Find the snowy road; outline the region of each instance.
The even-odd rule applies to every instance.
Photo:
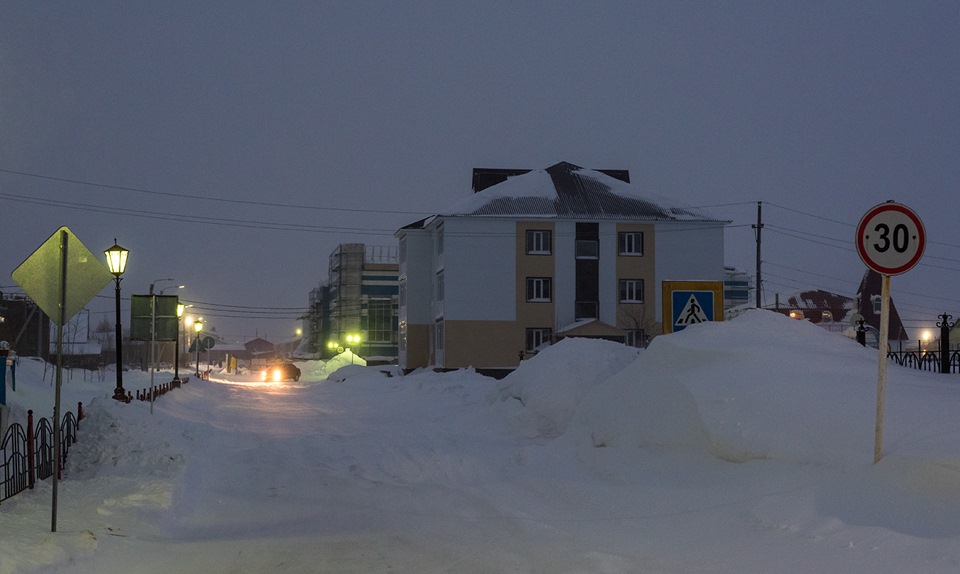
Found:
[[[117,404],[96,381],[68,388],[67,404],[96,388],[61,486],[58,533],[49,533],[49,483],[4,502],[0,514],[4,543],[0,572],[129,573],[210,572],[656,574],[739,574],[743,572],[955,573],[960,567],[960,393],[953,378],[902,369],[890,370],[888,453],[880,464],[871,464],[876,355],[814,326],[759,312],[734,321],[661,338],[644,353],[602,341],[570,340],[546,349],[500,383],[468,371],[387,377],[372,368],[329,380],[325,373],[307,371],[299,383],[267,386],[226,380],[195,381],[158,399],[152,416],[146,403]],[[45,404],[50,388],[26,372],[15,398],[25,405]]]

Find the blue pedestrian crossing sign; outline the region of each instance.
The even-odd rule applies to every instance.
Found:
[[[723,321],[723,284],[719,281],[664,281],[662,288],[662,311],[663,333],[670,333],[682,330],[689,326],[706,322]]]

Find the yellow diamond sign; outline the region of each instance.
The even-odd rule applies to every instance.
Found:
[[[98,293],[108,284],[113,277],[105,265],[66,227],[61,227],[31,255],[13,271],[12,277],[21,287],[55,323],[62,326],[77,313]]]

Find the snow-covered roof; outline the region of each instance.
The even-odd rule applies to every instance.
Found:
[[[545,169],[535,170],[508,178],[503,182],[473,194],[440,212],[440,216],[487,216],[564,217],[589,217],[603,219],[631,219],[649,221],[719,221],[699,210],[681,205],[677,202],[643,193],[635,186],[598,171],[587,169],[562,161]]]

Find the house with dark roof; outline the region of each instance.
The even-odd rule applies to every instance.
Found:
[[[471,367],[491,371],[510,371],[525,357],[565,336],[600,337],[635,345],[660,332],[660,283],[664,280],[723,280],[723,221],[675,201],[652,197],[630,182],[626,170],[591,170],[563,162],[538,170],[475,169],[472,194],[426,218],[398,229],[400,277],[399,366],[406,369],[425,367],[448,369]]]
[[[775,305],[767,308],[800,320],[805,319],[829,331],[854,335],[852,320],[857,313],[863,317],[867,331],[866,340],[869,345],[878,347],[879,336],[882,277],[875,271],[867,269],[862,279],[855,298],[822,290],[810,290],[782,297],[778,293]],[[890,305],[890,316],[888,320],[890,341],[905,341],[909,338],[892,299]]]
[[[858,313],[862,315],[868,328],[867,341],[874,347],[878,346],[880,323],[882,277],[879,273],[871,269],[867,269],[862,278],[856,297],[856,306]],[[888,321],[889,330],[888,341],[908,341],[910,338],[897,310],[895,303],[891,296]]]
[[[822,290],[808,290],[781,298],[777,293],[775,305],[768,308],[777,312],[799,320],[807,320],[829,331],[841,333],[850,328],[849,317],[853,314],[855,306],[855,299],[846,296]]]

